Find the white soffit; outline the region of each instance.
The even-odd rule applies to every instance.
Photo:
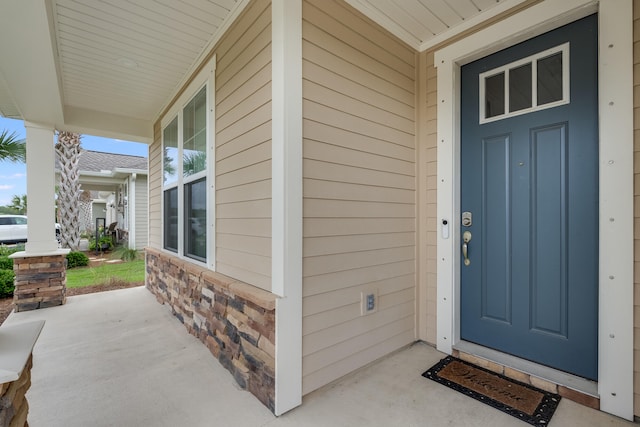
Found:
[[[14,118],[20,118],[21,115],[13,99],[4,79],[0,76],[0,113],[3,117]]]
[[[424,51],[456,35],[525,1],[526,0],[345,0],[352,6],[414,48],[419,51]]]
[[[160,110],[176,90],[178,85],[185,80],[214,40],[219,37],[219,32],[227,27],[226,22],[244,2],[240,0],[132,0],[56,0],[53,10],[59,66],[62,78],[63,95],[66,107],[116,114],[136,119],[154,120]]]

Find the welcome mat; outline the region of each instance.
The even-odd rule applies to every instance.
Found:
[[[423,373],[423,376],[500,410],[534,426],[547,426],[559,403],[561,396],[541,390],[529,385],[508,378],[504,376],[450,356],[445,358]]]

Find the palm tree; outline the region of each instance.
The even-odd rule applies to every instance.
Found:
[[[5,130],[0,133],[0,160],[6,160],[14,162],[20,162],[24,163],[26,159],[26,147],[24,139],[17,139],[16,133],[9,134],[7,130]]]
[[[175,162],[173,158],[169,156],[169,148],[164,146],[163,155],[163,170],[164,176],[163,178],[165,182],[173,176],[176,172],[173,162]]]
[[[55,146],[58,161],[61,169],[58,199],[58,207],[61,229],[61,245],[75,251],[79,249],[80,233],[80,199],[81,191],[79,181],[79,176],[78,163],[81,150],[80,143],[80,135],[76,133],[65,131],[58,131],[58,141]]]
[[[185,177],[189,176],[206,169],[206,153],[197,151],[193,151],[184,154],[183,159],[183,174]]]
[[[28,195],[24,194],[22,196],[14,195],[13,195],[10,206],[9,207],[14,210],[17,214],[26,215],[27,213],[27,196]]]

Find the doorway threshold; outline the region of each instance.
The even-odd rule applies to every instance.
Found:
[[[530,376],[538,378],[561,387],[566,388],[595,399],[599,399],[598,388],[597,382],[580,377],[523,359],[466,341],[461,341],[452,347],[460,353],[464,353],[523,373]],[[565,396],[572,400],[582,400],[580,399],[572,399],[571,396]],[[587,404],[587,406],[592,406],[592,404]]]

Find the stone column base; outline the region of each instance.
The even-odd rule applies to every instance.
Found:
[[[62,305],[66,302],[66,255],[62,254],[39,256],[21,256],[15,253],[12,257],[14,262],[15,284],[14,297],[15,311],[19,312]]]
[[[31,382],[32,356],[30,356],[26,365],[23,370],[21,375],[18,380],[0,384],[0,426],[17,427],[28,427],[27,418],[29,406],[25,395],[30,386]]]

